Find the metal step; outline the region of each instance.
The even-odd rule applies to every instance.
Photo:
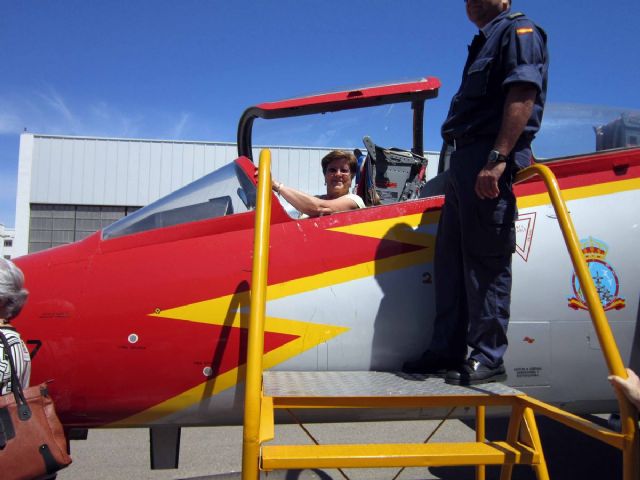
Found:
[[[335,405],[354,406],[366,398],[366,406],[371,407],[386,404],[385,400],[392,400],[394,404],[406,406],[420,405],[428,398],[430,406],[453,405],[508,404],[516,396],[524,396],[524,393],[500,383],[489,383],[471,386],[456,386],[446,384],[443,379],[399,372],[345,371],[264,371],[263,376],[263,396],[273,397],[275,407],[292,404],[321,406]]]
[[[331,468],[374,468],[397,467],[425,467],[511,464],[532,465],[540,464],[540,454],[520,443],[515,447],[505,442],[491,442],[487,443],[470,442],[464,443],[397,444],[337,445],[327,445],[263,446],[261,454],[261,470],[284,469]]]

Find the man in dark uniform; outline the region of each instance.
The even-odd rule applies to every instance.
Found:
[[[460,88],[452,100],[448,116],[442,127],[443,139],[453,147],[443,209],[439,224],[435,255],[436,317],[431,345],[419,360],[405,363],[404,371],[444,375],[447,383],[465,385],[506,379],[503,357],[507,347],[506,333],[510,314],[511,276],[511,257],[515,249],[516,200],[512,190],[512,181],[518,170],[530,164],[532,139],[540,127],[546,94],[548,61],[545,32],[523,14],[511,12],[511,0],[465,0],[467,16],[480,30],[470,46]],[[467,359],[467,346],[471,350]]]

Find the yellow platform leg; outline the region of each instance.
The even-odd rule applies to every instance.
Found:
[[[486,438],[486,406],[482,405],[476,407],[476,442],[485,442]],[[486,465],[477,465],[476,468],[476,480],[486,480]]]
[[[511,446],[520,443],[535,450],[539,455],[539,462],[532,466],[538,480],[549,480],[549,476],[547,467],[543,452],[535,417],[531,408],[516,404],[513,406],[508,428],[507,441]],[[502,466],[500,480],[510,480],[512,477],[513,465],[506,464]]]

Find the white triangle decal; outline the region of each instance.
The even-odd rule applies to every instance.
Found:
[[[516,235],[516,251],[523,259],[526,262],[528,258],[531,246],[534,231],[536,214],[535,212],[530,212],[532,213],[519,214],[518,218],[515,223]]]

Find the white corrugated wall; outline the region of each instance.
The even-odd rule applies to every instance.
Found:
[[[72,137],[61,137],[34,135],[33,147],[30,203],[50,203],[96,205],[132,205],[143,206],[234,160],[237,156],[237,145],[228,143],[190,142]],[[275,178],[291,186],[313,193],[321,193],[324,189],[319,160],[331,149],[300,147],[270,147],[272,152],[273,174]],[[258,158],[260,147],[255,147],[254,158]]]

